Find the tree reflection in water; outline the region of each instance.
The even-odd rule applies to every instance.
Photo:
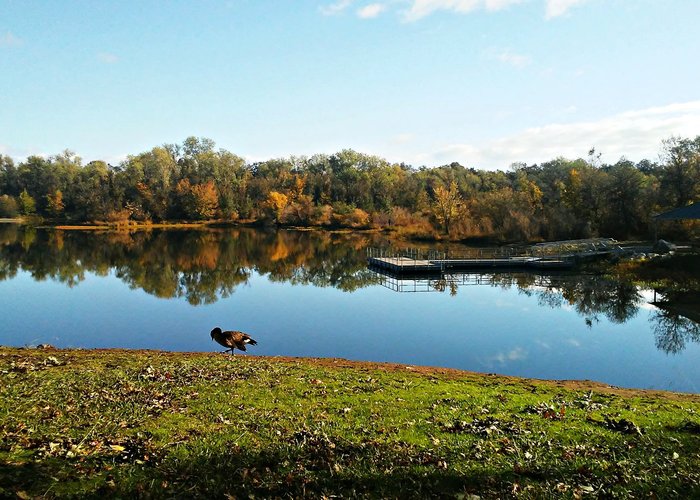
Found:
[[[40,229],[12,224],[0,224],[0,280],[12,279],[21,270],[28,272],[35,280],[54,280],[72,287],[84,280],[87,272],[102,276],[111,273],[131,287],[161,298],[184,298],[192,305],[209,304],[232,294],[240,286],[248,283],[253,272],[266,276],[270,281],[335,288],[348,292],[376,284],[378,279],[375,273],[367,269],[364,249],[370,246],[380,246],[382,237],[374,234],[260,230],[239,228],[134,231],[66,231],[51,229]],[[506,288],[516,287],[521,293],[536,297],[541,306],[555,308],[570,306],[591,326],[603,317],[614,323],[623,323],[636,316],[645,300],[634,285],[595,275],[556,275],[546,276],[527,273],[489,274],[444,276],[438,279],[425,279],[426,291],[448,292],[452,296],[457,295],[459,286],[470,284],[484,284]],[[668,308],[661,308],[651,315],[657,347],[667,353],[679,353],[690,342],[700,342],[700,324]]]
[[[36,280],[52,279],[72,287],[84,280],[87,272],[103,276],[111,272],[131,287],[161,298],[185,298],[192,305],[209,304],[232,294],[238,286],[247,284],[253,271],[266,276],[272,281],[314,285],[321,287],[331,286],[349,292],[371,284],[374,276],[367,270],[363,249],[372,243],[370,235],[321,232],[269,231],[240,228],[230,229],[123,231],[67,231],[35,228],[10,224],[0,224],[0,281],[14,277],[20,269],[26,271]]]
[[[675,354],[679,353],[685,349],[688,342],[700,342],[700,324],[680,314],[669,309],[661,308],[654,312],[652,319],[657,348],[669,354]]]
[[[540,306],[552,308],[570,307],[583,317],[586,324],[591,327],[603,317],[614,324],[622,324],[635,317],[646,302],[639,289],[633,284],[610,279],[600,275],[574,275],[558,274],[546,275],[527,273],[465,274],[447,275],[433,279],[429,278],[401,279],[389,276],[381,276],[380,281],[383,285],[396,291],[424,291],[449,292],[451,296],[457,295],[458,286],[481,285],[497,286],[506,289],[515,287],[519,292],[528,296],[535,296]],[[667,353],[677,353],[683,350],[688,342],[700,342],[700,323],[678,313],[664,308],[674,302],[654,304],[659,307],[649,318],[654,330],[657,348]]]

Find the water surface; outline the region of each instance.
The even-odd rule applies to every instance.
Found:
[[[260,341],[251,354],[332,357],[446,367],[548,379],[589,379],[621,386],[700,392],[700,326],[686,317],[651,305],[651,292],[593,275],[480,274],[447,276],[442,279],[401,280],[377,275],[366,268],[365,247],[389,245],[377,235],[235,229],[147,231],[129,233],[44,230],[0,223],[0,344],[18,346],[47,343],[60,347],[114,347],[160,349],[178,351],[217,351],[208,334],[214,326],[247,331]]]

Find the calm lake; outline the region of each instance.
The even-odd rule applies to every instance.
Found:
[[[653,293],[594,275],[508,273],[457,275],[445,280],[400,280],[379,276],[366,268],[366,247],[387,247],[390,243],[380,235],[257,230],[249,229],[165,230],[126,232],[64,231],[0,224],[0,344],[12,346],[51,344],[58,347],[162,349],[176,351],[221,351],[208,335],[213,326],[246,331],[260,342],[248,352],[253,355],[333,357],[445,367],[545,379],[590,379],[624,387],[649,388],[700,393],[700,325],[685,317],[650,305]]]

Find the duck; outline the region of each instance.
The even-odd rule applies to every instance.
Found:
[[[221,345],[227,348],[224,352],[230,351],[232,356],[234,349],[238,349],[242,351],[246,351],[246,344],[257,345],[257,342],[247,334],[239,331],[222,331],[220,327],[216,327],[211,332],[211,338]]]

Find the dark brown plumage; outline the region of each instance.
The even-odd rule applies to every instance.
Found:
[[[223,331],[218,326],[211,331],[211,338],[221,345],[227,348],[224,352],[230,351],[233,356],[233,349],[238,349],[242,351],[246,351],[246,344],[255,345],[258,343],[247,334],[239,331]]]

